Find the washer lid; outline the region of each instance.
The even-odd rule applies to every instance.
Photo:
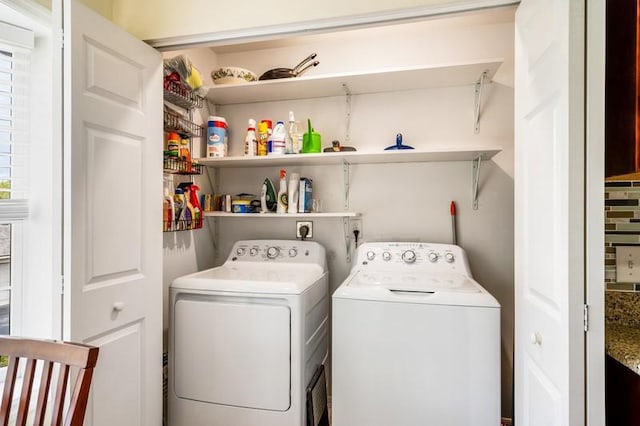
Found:
[[[312,264],[268,264],[262,263],[256,264],[227,262],[222,266],[202,271],[175,279],[171,285],[172,288],[191,290],[218,291],[248,293],[283,294],[300,294],[327,275],[320,266]]]
[[[356,271],[348,277],[332,296],[335,298],[339,298],[409,303],[493,307],[500,307],[496,299],[474,280],[467,276],[458,274],[452,275],[429,275],[423,276],[407,273],[371,272]]]

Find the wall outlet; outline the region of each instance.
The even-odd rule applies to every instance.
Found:
[[[358,242],[362,241],[363,235],[363,228],[362,221],[359,217],[355,219],[350,219],[349,222],[350,237],[354,237],[354,231],[359,231],[358,238]]]
[[[298,238],[302,238],[301,229],[302,227],[306,226],[308,230],[308,232],[305,238],[309,239],[313,237],[313,222],[311,221],[296,221],[296,237]]]
[[[640,246],[616,246],[616,282],[640,283]]]

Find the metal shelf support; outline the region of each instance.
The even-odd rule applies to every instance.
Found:
[[[349,209],[349,203],[350,181],[350,167],[349,163],[345,162],[343,164],[343,168],[344,202],[344,209],[348,211]]]
[[[486,78],[488,77],[488,71],[484,71],[480,76],[477,81],[475,85],[475,97],[474,120],[474,131],[477,135],[480,131],[480,116],[482,101],[483,90]]]
[[[480,173],[480,169],[482,158],[480,154],[476,159],[472,161],[472,206],[474,210],[478,210],[478,192]]]
[[[345,217],[344,219],[343,217],[343,226],[345,242],[346,261],[347,263],[351,263],[351,237],[349,231],[349,219]]]
[[[346,101],[345,110],[346,108],[345,115],[346,122],[345,125],[345,138],[344,145],[347,145],[350,141],[350,135],[351,117],[352,95],[350,89],[346,83],[342,83],[342,87],[345,93],[345,103]]]

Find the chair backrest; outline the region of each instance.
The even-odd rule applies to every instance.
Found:
[[[24,360],[24,375],[22,379],[21,393],[16,418],[14,425],[25,425],[29,414],[32,391],[34,386],[37,365],[42,364],[36,408],[34,414],[34,425],[44,425],[51,388],[55,390],[55,399],[49,411],[52,425],[62,425],[63,413],[71,368],[78,371],[75,383],[71,388],[70,399],[64,426],[79,426],[83,424],[93,372],[97,360],[99,348],[75,343],[13,337],[0,337],[0,354],[8,356],[9,360],[0,408],[0,425],[8,425],[11,413],[14,394],[18,381],[17,373],[22,367],[19,361]],[[54,375],[54,367],[58,374]]]

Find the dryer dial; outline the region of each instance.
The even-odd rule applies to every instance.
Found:
[[[375,257],[375,253],[372,251],[368,251],[366,254],[367,259],[370,261],[374,260]]]
[[[289,251],[289,257],[296,257],[298,253],[296,248],[291,248]]]
[[[258,249],[254,247],[252,248],[251,248],[249,252],[251,256],[256,256],[258,253]]]
[[[436,252],[430,252],[428,255],[428,257],[429,261],[433,263],[437,262],[439,256],[438,255]]]
[[[269,247],[267,250],[267,257],[271,259],[273,259],[277,258],[280,252],[280,249],[277,247]]]
[[[414,251],[412,250],[407,250],[402,254],[402,258],[405,263],[414,263],[416,260],[416,255]]]
[[[239,256],[243,256],[244,255],[246,251],[245,248],[244,248],[241,247],[236,250],[236,254]]]
[[[383,260],[388,261],[390,261],[392,257],[391,253],[387,251],[386,251],[382,253]]]
[[[453,253],[446,253],[445,255],[445,259],[447,263],[453,263],[455,259]]]

